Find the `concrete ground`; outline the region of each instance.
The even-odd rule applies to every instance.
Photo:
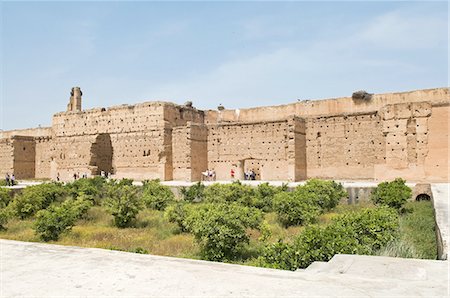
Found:
[[[385,296],[408,297],[448,297],[448,261],[402,259],[382,257],[337,255],[330,262],[314,264],[309,268],[294,272],[202,261],[145,255],[106,250],[0,240],[0,291],[0,297],[61,297],[65,296],[86,297],[226,297],[377,297]]]
[[[449,222],[449,214],[450,192],[450,184],[446,183],[441,183],[437,184],[433,184],[431,185],[433,196],[433,201],[435,212],[435,217],[437,226],[440,232],[441,237],[442,241],[442,251],[439,257],[441,259],[448,259],[448,246],[450,241]]]

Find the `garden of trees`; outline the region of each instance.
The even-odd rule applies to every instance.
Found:
[[[264,183],[254,187],[240,183],[204,185],[200,183],[181,189],[181,198],[176,198],[171,190],[156,180],[143,182],[143,186],[134,186],[132,180],[109,180],[99,177],[88,179],[80,179],[70,183],[46,183],[28,187],[13,196],[8,188],[0,188],[0,238],[28,241],[41,241],[59,244],[113,249],[139,253],[147,253],[235,263],[290,270],[305,268],[315,261],[327,261],[337,254],[365,254],[436,259],[433,209],[430,202],[410,202],[411,190],[402,179],[381,183],[372,193],[371,201],[352,205],[346,203],[347,194],[342,185],[333,181],[312,179],[294,189],[289,189],[285,186],[277,187]]]

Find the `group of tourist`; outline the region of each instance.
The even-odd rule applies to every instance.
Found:
[[[256,180],[256,174],[254,170],[252,169],[251,169],[244,172],[244,179],[247,180]],[[230,171],[230,175],[232,180],[236,179],[235,178],[235,171],[233,167]]]
[[[216,177],[216,175],[215,170],[211,169],[212,170],[208,169],[204,172],[202,172],[203,179],[206,181],[214,181]]]
[[[7,172],[5,178],[6,186],[14,186],[16,182],[15,180],[15,176],[13,172],[11,175],[8,173]]]
[[[244,172],[244,179],[247,180],[256,180],[256,174],[254,170],[252,169],[249,170]]]

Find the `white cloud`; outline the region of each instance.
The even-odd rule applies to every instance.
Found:
[[[443,43],[447,43],[446,36],[447,28],[448,24],[446,20],[432,15],[428,15],[409,11],[395,11],[377,17],[365,28],[361,32],[359,38],[363,41],[368,42],[376,46],[397,49],[412,49],[433,48]]]

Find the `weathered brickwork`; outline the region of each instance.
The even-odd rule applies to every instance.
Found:
[[[15,172],[17,178],[47,178],[69,180],[76,174],[98,175],[102,172],[111,174],[117,178],[127,177],[137,179],[185,180],[196,181],[202,179],[202,174],[206,169],[215,170],[217,180],[230,180],[232,168],[237,179],[243,179],[245,171],[254,170],[257,179],[298,181],[314,177],[340,179],[359,179],[382,180],[400,177],[415,181],[449,181],[449,170],[448,158],[449,104],[448,89],[444,88],[385,94],[376,94],[367,100],[347,98],[302,101],[286,105],[234,110],[223,109],[203,111],[195,109],[190,104],[180,105],[164,102],[151,102],[86,110],[82,109],[82,93],[79,87],[73,87],[66,112],[54,114],[52,127],[0,132],[0,174]]]

